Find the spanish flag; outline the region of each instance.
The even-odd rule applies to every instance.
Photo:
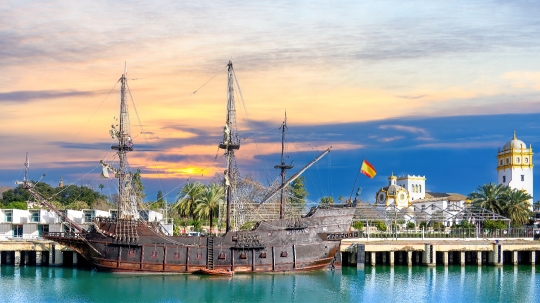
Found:
[[[365,160],[364,159],[361,168],[361,173],[365,175],[370,178],[372,178],[376,175],[376,171],[372,165],[368,162]]]

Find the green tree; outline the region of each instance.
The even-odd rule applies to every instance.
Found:
[[[103,184],[99,184],[99,186],[98,186],[100,190],[100,194],[102,194],[102,190],[103,190],[105,186]]]
[[[135,173],[133,174],[132,175],[131,181],[132,187],[138,203],[141,203],[142,201],[146,196],[144,192],[145,188],[142,182],[140,169],[137,169]]]
[[[82,201],[75,201],[65,206],[66,209],[79,210],[88,209],[90,208],[88,204],[86,202]]]
[[[529,219],[531,215],[529,199],[533,198],[529,194],[522,190],[515,189],[511,189],[504,193],[503,196],[504,202],[502,215],[510,219],[513,226],[520,226],[529,222]]]
[[[533,203],[533,210],[536,211],[540,211],[540,200]]]
[[[305,208],[306,204],[306,198],[308,194],[307,190],[305,188],[305,180],[304,176],[300,176],[292,182],[289,187],[289,197],[288,202],[290,206],[297,209],[301,211]]]
[[[508,186],[502,185],[501,184],[497,185],[493,183],[489,183],[478,187],[476,191],[468,195],[471,200],[472,204],[479,207],[489,210],[498,214],[502,214],[503,212],[505,202],[504,201],[504,197],[505,193],[509,190]]]
[[[204,185],[199,182],[192,182],[186,184],[179,193],[179,197],[172,207],[173,209],[177,209],[180,215],[191,218],[196,218],[195,208],[196,210],[197,201],[199,200],[204,189]]]
[[[25,202],[21,202],[14,201],[10,202],[6,205],[0,208],[11,209],[19,209],[26,210],[27,208],[27,203]]]
[[[329,196],[325,196],[327,197],[323,197],[320,199],[319,206],[323,206],[334,205],[334,201],[333,197]]]
[[[415,223],[413,222],[408,222],[406,226],[407,229],[412,230],[410,229],[415,229]]]
[[[162,191],[160,189],[157,194],[157,197],[156,202],[164,203],[165,202]]]
[[[212,184],[209,186],[205,187],[200,196],[196,201],[197,205],[195,211],[195,212],[200,219],[209,219],[210,229],[209,233],[210,233],[213,225],[213,218],[217,215],[218,211],[219,203],[223,202],[224,196],[224,192],[223,187],[216,184]]]

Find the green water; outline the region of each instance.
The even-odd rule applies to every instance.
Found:
[[[236,275],[231,278],[224,278],[190,275],[132,275],[104,273],[80,269],[22,266],[23,267],[2,266],[0,272],[0,302],[204,302],[416,302],[540,302],[539,296],[540,286],[536,276],[538,270],[534,267],[525,265],[516,267],[512,266],[497,267],[457,266],[429,268],[420,266],[410,267],[397,266],[393,268],[387,266],[367,267],[363,270],[345,267],[340,270],[298,274],[282,274]]]

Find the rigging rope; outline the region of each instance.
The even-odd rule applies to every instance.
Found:
[[[248,121],[248,127],[251,132],[253,128],[251,123],[251,119],[250,119],[247,111],[247,107],[245,103],[241,89],[239,85],[237,77],[233,68],[233,73],[235,82],[238,89],[238,93],[239,93],[246,116],[246,120]],[[264,167],[267,175],[265,176],[267,180],[268,184],[270,184],[270,181],[268,176],[270,175],[268,168],[265,161],[263,161]],[[260,157],[261,153],[258,144],[257,139],[253,138],[257,151],[257,152]]]

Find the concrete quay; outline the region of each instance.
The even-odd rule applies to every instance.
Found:
[[[0,265],[9,265],[20,266],[24,265],[47,266],[78,266],[82,258],[78,253],[69,248],[52,241],[41,239],[31,239],[27,240],[10,240],[0,241]]]
[[[451,265],[488,265],[501,266],[505,264],[529,264],[534,266],[540,259],[540,241],[529,239],[506,239],[502,240],[488,239],[423,239],[372,239],[358,238],[356,239],[345,239],[341,241],[341,257],[343,266],[354,266],[361,267],[367,265],[371,266],[382,265],[409,265],[422,265],[431,266],[442,265],[446,266]]]

